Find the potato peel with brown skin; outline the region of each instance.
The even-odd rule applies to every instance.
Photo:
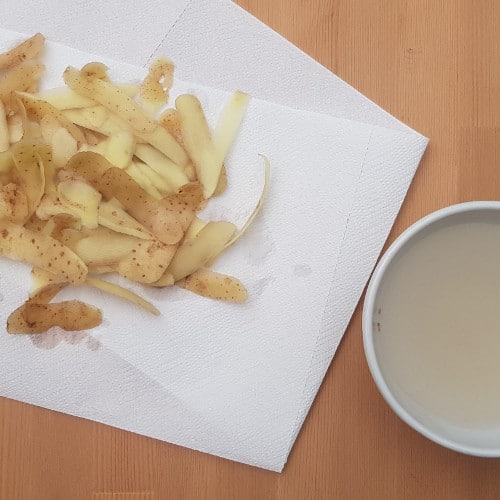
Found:
[[[34,59],[43,49],[45,40],[44,36],[40,33],[37,33],[10,50],[1,54],[0,55],[0,70],[8,69],[26,60]]]
[[[149,69],[148,75],[144,79],[140,89],[140,95],[143,102],[161,106],[163,104],[168,103],[169,92],[173,84],[174,65],[170,60],[163,58],[159,58],[152,63]]]
[[[127,212],[156,236],[159,240],[168,245],[177,244],[182,238],[184,232],[190,224],[203,199],[202,189],[200,183],[190,183],[183,186],[174,194],[169,195],[159,202],[150,195],[126,172],[112,165],[102,156],[93,152],[80,152],[73,156],[66,166],[66,170],[73,172],[82,177],[93,187],[108,199],[115,198],[123,205]]]
[[[91,98],[117,114],[123,119],[135,130],[146,133],[151,132],[157,127],[156,123],[150,118],[146,114],[131,97],[118,87],[109,82],[96,77],[90,77],[73,67],[68,67],[64,72],[63,77],[65,82],[71,89],[85,97]]]
[[[21,223],[27,220],[29,211],[27,198],[25,192],[16,184],[10,183],[0,187],[0,219],[5,219],[15,223]]]
[[[0,254],[14,260],[28,263],[34,266],[50,272],[73,284],[82,284],[85,280],[87,273],[87,267],[81,258],[57,240],[48,235],[44,235],[7,221],[0,221]]]
[[[36,211],[45,190],[45,173],[43,161],[40,154],[44,150],[49,150],[42,145],[31,143],[27,141],[21,141],[12,148],[12,152],[15,168],[15,179],[22,188],[26,196],[28,205],[28,218]]]
[[[191,274],[200,268],[205,266],[207,262],[222,251],[226,242],[230,240],[235,231],[235,227],[232,223],[224,221],[215,222],[211,221],[204,226],[192,240],[184,241],[179,247],[166,271],[171,274],[176,282],[177,281]]]
[[[165,128],[177,141],[180,145],[184,147],[184,141],[182,133],[181,116],[177,109],[173,108],[168,108],[160,115],[159,120],[159,124]]]
[[[14,93],[16,91],[26,92],[31,87],[33,83],[37,81],[45,69],[44,65],[39,63],[34,60],[27,60],[14,67],[9,71],[0,77],[0,98],[9,109],[17,109],[16,97]]]
[[[49,303],[61,289],[65,287],[67,283],[57,283],[45,286],[38,292],[32,295],[25,303],[10,314],[7,320],[7,332],[13,334],[23,334],[42,333],[56,326],[69,331],[86,330],[100,325],[102,321],[102,315],[100,310],[92,306],[77,300],[64,301],[56,303]]]
[[[84,144],[86,141],[85,136],[81,130],[67,118],[65,117],[63,113],[51,104],[28,93],[22,92],[16,92],[17,97],[24,107],[27,116],[39,122],[46,116],[50,116],[57,120],[57,122],[69,132],[79,144]]]
[[[248,293],[241,281],[236,278],[215,272],[206,268],[202,268],[176,283],[179,286],[199,295],[209,298],[235,303],[244,303],[248,298]]]

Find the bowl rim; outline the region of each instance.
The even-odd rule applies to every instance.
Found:
[[[376,297],[385,273],[401,250],[416,236],[429,227],[439,221],[460,214],[467,214],[487,210],[500,212],[500,201],[472,201],[452,205],[436,210],[416,221],[400,234],[381,257],[372,274],[366,292],[362,312],[362,325],[363,343],[365,355],[371,375],[379,391],[392,410],[407,424],[415,430],[432,441],[447,448],[464,454],[483,457],[500,457],[500,447],[488,448],[463,444],[441,435],[420,422],[400,404],[387,384],[380,368],[375,351],[373,319]]]

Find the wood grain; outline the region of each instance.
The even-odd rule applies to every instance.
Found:
[[[281,475],[238,464],[80,419],[0,398],[0,500],[67,500],[260,499],[281,500],[310,499],[495,499],[500,497],[500,460],[463,456],[435,445],[406,426],[388,409],[372,382],[364,358],[361,339],[361,317],[359,305],[293,450],[286,468]],[[397,117],[432,139],[390,236],[388,244],[412,222],[434,209],[456,202],[475,199],[500,199],[500,3],[495,0],[376,0],[239,0],[239,4]]]

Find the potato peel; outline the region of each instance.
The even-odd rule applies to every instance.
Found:
[[[179,247],[166,271],[171,274],[176,282],[177,281],[191,274],[202,267],[216,255],[220,253],[235,231],[235,226],[229,222],[222,221],[207,223],[192,240],[187,240]]]
[[[169,92],[173,84],[174,65],[170,60],[163,58],[157,58],[151,65],[148,73],[141,84],[140,91],[140,95],[143,103],[154,111],[162,105],[168,102]]]
[[[98,102],[112,111],[116,112],[135,130],[146,133],[154,130],[157,126],[153,120],[147,116],[145,112],[140,108],[134,100],[118,87],[102,79],[95,77],[91,77],[73,67],[68,67],[64,72],[63,77],[65,82],[71,89],[85,97],[90,98]]]
[[[59,327],[67,331],[76,331],[94,328],[102,323],[102,314],[100,310],[90,305],[78,300],[71,300],[50,304],[27,303],[15,310],[7,320],[7,332],[11,334],[28,334],[43,333],[53,327]]]
[[[268,192],[270,183],[270,163],[267,157],[261,155],[264,160],[265,164],[265,176],[263,189],[260,197],[252,213],[246,222],[243,226],[224,246],[224,250],[234,244],[246,231],[255,219],[262,207],[266,196]]]
[[[87,268],[81,258],[57,240],[49,236],[44,235],[7,221],[0,221],[0,254],[14,260],[25,262],[50,272],[73,284],[80,284],[84,282],[87,274]]]
[[[7,320],[7,332],[11,334],[23,334],[42,333],[56,326],[68,331],[86,330],[98,326],[102,321],[102,315],[100,310],[83,302],[76,300],[65,301],[56,303],[49,303],[67,283],[53,283],[45,286],[35,293],[22,305],[10,314]]]
[[[93,277],[87,277],[87,284],[107,293],[111,294],[135,304],[154,315],[159,315],[160,311],[152,304],[130,290],[113,283]]]
[[[223,159],[214,146],[206,119],[202,109],[200,101],[194,95],[188,94],[184,94],[177,97],[175,102],[176,108],[180,114],[181,118],[181,129],[185,146],[194,164],[198,178],[202,184],[204,189],[204,197],[207,199],[211,197],[216,189],[223,163]]]
[[[16,92],[16,96],[22,104],[28,117],[32,118],[39,122],[41,121],[44,116],[53,116],[74,138],[80,144],[85,143],[85,137],[79,128],[66,118],[62,112],[47,102],[37,98],[29,93],[21,92]]]
[[[235,303],[244,303],[248,298],[248,293],[241,281],[236,278],[215,272],[206,268],[201,268],[178,282],[177,285],[196,294],[209,298]]]
[[[249,102],[249,96],[239,91],[231,95],[220,116],[215,129],[211,130],[198,98],[190,93],[177,97],[176,106],[154,119],[160,106],[166,104],[173,81],[173,64],[165,59],[153,62],[141,85],[115,83],[109,78],[107,66],[92,61],[79,70],[70,66],[64,72],[65,88],[38,93],[39,80],[45,66],[37,59],[44,46],[44,36],[38,34],[0,55],[0,255],[32,265],[33,282],[30,298],[8,317],[9,333],[38,333],[54,327],[70,330],[93,328],[102,322],[101,310],[77,300],[50,302],[63,287],[86,284],[131,302],[156,315],[160,312],[150,303],[132,291],[96,276],[105,273],[117,274],[142,286],[162,288],[177,285],[205,297],[237,303],[246,301],[249,293],[237,278],[214,272],[207,268],[214,259],[243,235],[260,211],[269,187],[269,161],[265,158],[266,170],[264,186],[259,200],[248,220],[238,232],[230,221],[202,221],[197,216],[211,197],[223,193],[227,187],[226,157],[237,135]]]
[[[0,55],[0,70],[8,69],[24,61],[34,58],[43,50],[45,38],[41,33],[37,33],[10,50],[1,54]]]

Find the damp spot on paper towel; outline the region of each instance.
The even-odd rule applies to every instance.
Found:
[[[4,300],[4,296],[0,293],[0,302]]]
[[[259,296],[263,293],[265,289],[273,280],[274,279],[270,277],[266,277],[258,280],[258,281],[251,285],[250,289],[251,295]]]
[[[51,332],[45,332],[47,333],[35,334],[30,335],[30,338],[34,346],[38,348],[47,350],[55,348],[60,343],[62,339],[57,335]]]
[[[298,264],[294,266],[294,275],[298,277],[305,277],[309,276],[312,272],[312,271],[311,267],[306,264]]]
[[[94,351],[98,350],[101,346],[101,342],[93,337],[89,336],[88,335],[86,342],[86,346],[87,346],[89,350]]]
[[[87,334],[83,332],[72,332],[64,338],[70,344],[75,345],[81,343],[87,336]]]
[[[78,345],[83,343],[89,350],[96,351],[101,345],[101,343],[86,332],[68,332],[61,329],[54,329],[44,333],[30,335],[31,342],[36,347],[40,349],[50,350],[65,342],[71,345]]]

